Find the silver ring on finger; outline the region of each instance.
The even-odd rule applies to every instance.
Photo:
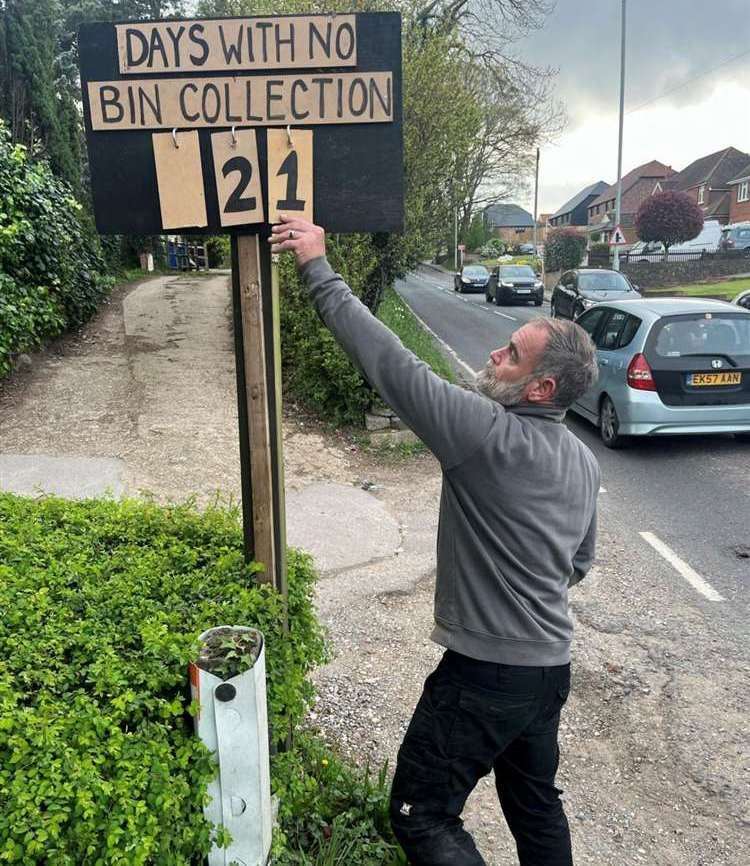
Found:
[[[288,237],[291,241],[292,240],[296,237],[295,231],[290,229],[288,233]]]

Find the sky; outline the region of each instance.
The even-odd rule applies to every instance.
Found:
[[[627,0],[627,30],[623,173],[654,158],[679,171],[695,159],[731,145],[750,153],[750,0]],[[552,143],[543,145],[540,160],[539,213],[553,212],[583,187],[600,180],[615,183],[617,172],[621,0],[557,0],[556,10],[547,18],[544,28],[517,42],[516,51],[528,64],[557,67],[554,94],[566,105],[567,125]],[[518,202],[533,211],[533,186],[529,195],[520,195]]]

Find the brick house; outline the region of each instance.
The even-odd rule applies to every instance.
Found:
[[[730,180],[738,176],[750,161],[750,155],[731,146],[722,150],[697,159],[681,171],[662,181],[658,181],[654,187],[654,192],[673,190],[685,192],[701,207],[705,220],[716,220],[725,225],[730,219]]]
[[[728,182],[730,203],[729,218],[730,223],[750,221],[750,161],[740,170],[739,174]]]
[[[672,168],[658,161],[653,160],[634,169],[622,178],[621,226],[628,245],[638,241],[634,225],[635,215],[641,203],[654,192],[656,182],[668,179],[675,173]],[[602,241],[608,242],[615,225],[615,207],[617,184],[612,184],[588,205],[588,224],[586,230],[589,235],[599,232]]]
[[[499,203],[486,207],[484,211],[484,219],[487,230],[507,243],[516,244],[533,241],[534,220],[532,215],[516,204]]]
[[[588,222],[588,206],[610,187],[605,181],[599,181],[584,188],[559,208],[549,219],[550,228],[560,228],[570,226],[586,226]]]

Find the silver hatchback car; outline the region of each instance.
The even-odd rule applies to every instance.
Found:
[[[599,375],[598,383],[575,403],[572,410],[598,425],[603,443],[612,448],[620,447],[628,436],[730,432],[750,441],[750,312],[726,302],[701,299],[653,299],[645,298],[597,304],[576,320],[592,337],[597,348]]]

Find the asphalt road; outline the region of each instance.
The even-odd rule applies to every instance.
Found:
[[[750,558],[739,554],[750,554],[750,446],[729,436],[697,437],[665,437],[636,440],[625,450],[613,451],[602,445],[595,427],[571,413],[566,423],[593,450],[601,463],[603,492],[599,498],[610,523],[621,527],[623,533],[668,579],[680,580],[700,578],[724,600],[713,602],[692,585],[687,583],[695,601],[737,637],[746,633],[750,598]],[[549,315],[549,306],[501,306],[487,303],[483,294],[457,294],[452,289],[452,277],[426,267],[397,284],[398,291],[417,315],[426,323],[465,372],[481,370],[491,349],[504,345],[513,331],[539,315]],[[669,547],[657,552],[640,533],[651,533],[652,543]],[[684,562],[675,567],[672,554]]]

